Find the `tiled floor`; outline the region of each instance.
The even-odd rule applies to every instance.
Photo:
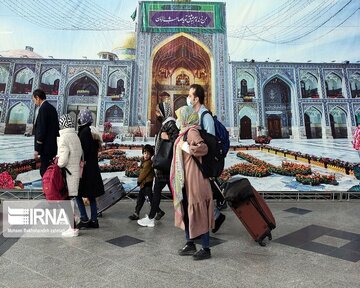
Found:
[[[334,257],[354,262],[360,261],[360,250],[358,249],[360,246],[360,234],[352,233],[344,231],[316,225],[309,225],[309,226],[279,238],[275,240],[275,242],[310,251]]]
[[[13,242],[2,249],[0,260],[0,287],[282,287],[359,287],[360,279],[360,227],[357,222],[360,217],[359,202],[320,201],[316,202],[268,202],[277,222],[277,227],[273,232],[273,240],[265,247],[261,247],[251,238],[237,218],[229,208],[223,211],[227,217],[223,225],[216,234],[211,233],[212,259],[198,262],[188,257],[177,256],[177,250],[185,244],[184,231],[174,227],[173,207],[170,201],[162,201],[161,206],[167,215],[153,228],[141,227],[126,217],[132,213],[135,203],[130,200],[122,200],[105,212],[99,220],[100,229],[80,230],[80,236],[75,238],[21,238]],[[312,211],[303,215],[286,212],[293,208]],[[147,212],[150,207],[146,204],[142,210],[142,214]]]

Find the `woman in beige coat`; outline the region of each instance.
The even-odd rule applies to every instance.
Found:
[[[201,163],[201,157],[207,154],[208,148],[201,137],[197,126],[199,121],[198,114],[191,107],[185,106],[180,108],[176,112],[180,129],[180,133],[174,145],[174,152],[170,176],[171,189],[173,194],[175,213],[175,226],[179,227],[185,230],[187,242],[183,248],[178,251],[180,256],[193,255],[193,260],[203,260],[211,257],[209,246],[209,231],[214,225],[213,202],[212,193],[209,179],[205,179],[192,156],[196,156]],[[202,249],[197,251],[193,240],[201,235]]]
[[[59,130],[60,137],[58,137],[58,150],[57,154],[58,160],[58,166],[61,168],[66,168],[70,171],[71,175],[67,174],[66,177],[69,195],[70,197],[74,197],[78,195],[79,182],[80,178],[80,162],[82,154],[82,149],[80,140],[75,130],[75,123],[73,119],[69,114],[65,114],[60,117],[59,121],[60,131]]]
[[[66,173],[66,178],[69,196],[70,197],[74,197],[78,196],[78,192],[80,177],[80,162],[82,154],[82,148],[80,140],[75,130],[75,123],[73,118],[69,114],[65,114],[60,117],[59,122],[60,129],[59,131],[60,137],[58,137],[57,142],[58,149],[57,153],[58,161],[57,165],[61,168],[66,168],[71,174]],[[63,233],[63,236],[67,237],[71,237],[78,236],[78,229],[73,229],[71,228]]]

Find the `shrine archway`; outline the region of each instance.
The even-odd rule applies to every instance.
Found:
[[[184,104],[191,84],[195,83],[203,86],[205,90],[205,105],[212,109],[215,102],[214,96],[212,94],[212,70],[213,64],[212,55],[209,49],[195,37],[185,33],[179,33],[168,38],[157,46],[152,53],[151,62],[151,73],[150,90],[148,102],[148,113],[147,117],[151,122],[151,136],[155,135],[157,130],[155,110],[156,105],[161,102],[167,102],[171,104],[173,111]]]

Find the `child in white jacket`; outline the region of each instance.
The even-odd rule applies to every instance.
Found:
[[[79,183],[81,175],[80,174],[80,163],[81,157],[83,152],[80,140],[75,130],[75,123],[73,118],[69,114],[65,114],[60,117],[59,122],[60,129],[59,132],[60,136],[57,140],[58,152],[57,150],[58,163],[57,163],[60,168],[66,168],[71,174],[66,173],[66,178],[68,189],[69,197],[76,197],[78,194]],[[71,237],[78,236],[78,229],[72,229],[72,228],[62,233],[66,237]]]

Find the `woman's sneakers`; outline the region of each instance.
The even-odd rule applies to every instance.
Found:
[[[148,215],[145,215],[145,217],[137,221],[138,225],[145,227],[154,227],[155,225],[155,220],[154,218],[152,219],[149,218]]]
[[[211,252],[209,248],[203,248],[201,249],[195,253],[193,255],[193,260],[203,260],[211,258]]]
[[[62,232],[62,237],[77,237],[79,234],[79,229],[76,229],[70,228]]]
[[[78,224],[77,222],[76,228],[78,229],[95,228],[99,228],[99,225],[98,220],[91,220],[85,221],[81,220]]]
[[[193,260],[203,260],[211,258],[211,252],[209,248],[203,248],[197,251],[196,246],[194,242],[187,242],[184,247],[178,250],[178,254],[181,256],[193,256]]]
[[[178,254],[181,256],[191,256],[195,254],[197,250],[196,249],[196,245],[192,242],[187,242],[184,247],[178,250]]]
[[[136,213],[134,213],[128,217],[130,220],[139,220],[139,215]]]

